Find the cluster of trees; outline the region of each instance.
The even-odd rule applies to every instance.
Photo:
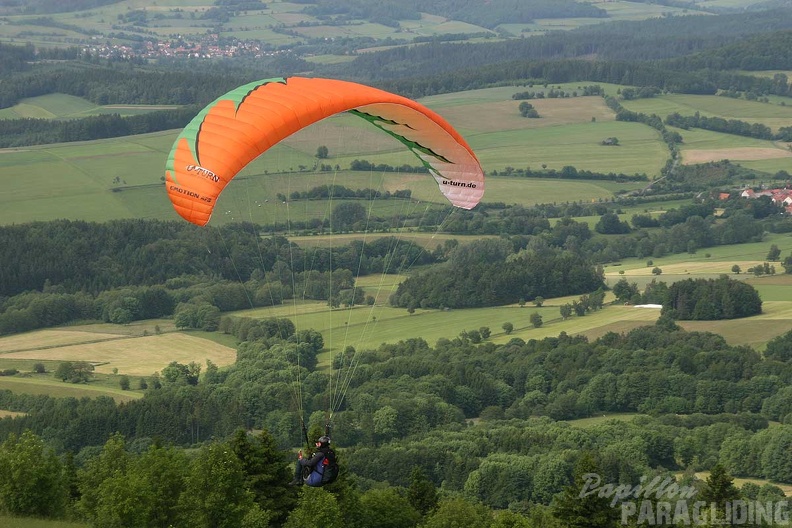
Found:
[[[537,110],[529,103],[524,101],[519,104],[518,108],[520,113],[522,117],[533,118],[539,118],[540,116]]]
[[[390,301],[392,305],[407,308],[458,308],[499,305],[515,303],[520,299],[532,299],[538,296],[548,298],[594,291],[602,285],[603,277],[587,260],[577,255],[547,249],[543,250],[515,249],[511,242],[504,240],[481,240],[457,248],[444,266],[433,268],[412,275],[400,284]]]
[[[411,196],[411,190],[407,189],[403,190],[397,190],[392,193],[386,190],[384,191],[370,188],[353,190],[342,185],[332,184],[334,185],[323,185],[315,187],[307,191],[294,191],[289,195],[288,200],[307,200],[326,199],[330,198],[337,199],[363,199],[365,200],[394,198],[399,199],[409,199]],[[278,194],[277,198],[282,201],[286,201],[287,197],[282,194]]]
[[[396,167],[382,163],[375,164],[367,160],[354,159],[350,164],[350,170],[356,171],[377,172],[394,172],[417,173],[424,173],[428,172],[426,166],[411,166],[406,164]]]
[[[543,170],[533,170],[529,167],[525,168],[516,168],[508,166],[501,171],[494,170],[490,173],[494,176],[514,176],[530,178],[573,179],[598,180],[604,180],[620,182],[637,181],[648,181],[649,179],[646,174],[639,174],[629,175],[621,173],[600,173],[583,169],[578,169],[572,166],[564,166],[561,170],[541,168]],[[543,207],[547,204],[540,206]]]
[[[604,89],[599,85],[588,85],[586,86],[578,87],[578,90],[574,90],[571,92],[566,92],[561,89],[550,88],[546,95],[544,91],[529,91],[519,92],[512,95],[512,99],[518,100],[529,99],[555,98],[576,97],[580,95],[585,96],[599,95],[604,96]],[[547,89],[547,84],[543,86]],[[533,84],[530,85],[532,88]]]
[[[626,278],[622,278],[613,286],[612,291],[618,303],[645,304],[654,304],[663,305],[663,313],[672,318],[695,320],[727,319],[760,314],[762,302],[754,288],[747,284],[731,280],[726,275],[718,279],[689,279],[680,283],[675,283],[671,289],[665,282],[658,282],[654,278],[641,292],[636,283],[629,283]],[[773,268],[767,263],[746,270],[757,275],[772,274],[767,268]],[[734,265],[731,270],[737,274],[742,271],[738,265]]]
[[[760,123],[749,123],[741,120],[702,116],[697,112],[692,116],[683,116],[675,111],[666,117],[665,121],[667,125],[687,130],[691,128],[698,128],[736,135],[768,140],[792,141],[792,127],[781,127],[776,134],[767,126]]]
[[[675,319],[684,320],[707,320],[730,319],[750,316],[760,314],[762,303],[758,293],[751,285],[725,276],[717,279],[689,279],[675,282],[669,287],[663,306],[663,313]]]
[[[266,431],[254,436],[239,430],[225,440],[215,440],[190,454],[160,442],[128,442],[117,433],[90,453],[80,453],[77,457],[59,458],[38,436],[28,432],[10,437],[0,445],[0,471],[5,477],[0,485],[0,505],[11,514],[43,518],[83,520],[99,526],[159,526],[174,525],[208,527],[362,528],[372,526],[439,528],[452,525],[461,528],[560,528],[564,526],[615,527],[621,506],[595,494],[580,498],[588,477],[595,474],[608,485],[637,479],[635,466],[616,465],[615,452],[628,446],[604,442],[590,443],[577,454],[560,452],[556,456],[521,453],[510,461],[502,456],[488,458],[470,474],[462,493],[440,492],[422,469],[413,465],[406,484],[367,487],[346,471],[332,486],[297,490],[283,484],[289,475],[284,456]],[[738,491],[724,463],[716,463],[705,482],[685,473],[678,485],[691,490],[693,498],[714,506],[706,513],[728,518],[725,501],[779,502],[786,499],[781,489],[773,485],[744,484]],[[552,443],[552,449],[589,439],[582,430],[575,432],[544,423],[547,431],[540,440]],[[513,427],[486,428],[491,435],[508,434],[510,442],[538,440],[534,424],[527,435],[517,436]],[[649,424],[647,429],[635,430],[642,442],[657,441],[661,424]],[[643,476],[657,482],[673,482],[673,475],[661,470]],[[700,422],[695,428],[700,437],[715,432]],[[557,497],[551,507],[533,498],[546,501],[546,494]],[[478,443],[474,436],[463,440],[466,449]],[[540,478],[537,470],[553,472],[552,478]],[[612,422],[605,432],[615,433],[620,424]],[[729,434],[741,429],[728,426]],[[665,430],[679,428],[666,424]]]

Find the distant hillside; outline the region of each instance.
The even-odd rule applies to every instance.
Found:
[[[761,48],[760,42],[767,40],[766,48],[776,48],[774,42],[782,32],[792,30],[792,9],[717,16],[682,16],[633,22],[611,22],[569,31],[558,31],[543,36],[488,43],[436,43],[410,47],[401,47],[374,53],[362,54],[349,63],[317,68],[322,73],[368,80],[379,80],[420,76],[512,61],[565,59],[581,57],[586,59],[646,61],[668,59],[729,46],[743,50],[743,40],[749,37],[756,37],[749,46],[749,52],[754,47]],[[782,52],[777,63],[789,58],[789,53]],[[718,53],[726,56],[735,51],[730,49]],[[779,32],[777,35],[766,36],[771,32]]]
[[[85,10],[121,2],[123,0],[59,0],[55,1],[51,0],[0,0],[0,14],[39,14],[68,12]]]

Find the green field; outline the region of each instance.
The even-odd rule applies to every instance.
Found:
[[[789,122],[792,117],[792,98],[779,98],[784,101],[786,105],[767,103],[709,95],[665,94],[650,98],[622,101],[622,105],[628,110],[650,114],[656,114],[664,118],[668,115],[675,112],[685,116],[694,115],[697,111],[703,116],[716,117],[754,122],[764,124],[775,130],[782,126],[789,126]]]
[[[512,87],[482,89],[428,97],[421,102],[441,113],[469,141],[487,173],[502,173],[508,169],[562,169],[565,165],[598,172],[639,173],[655,178],[668,157],[667,149],[654,129],[638,123],[618,122],[599,96],[534,100],[540,119],[521,118],[512,95],[529,87]],[[7,176],[5,192],[0,197],[0,224],[64,218],[102,221],[118,218],[177,219],[163,191],[164,164],[178,131],[168,131],[124,138],[0,150],[0,177]],[[399,142],[352,115],[332,117],[300,131],[271,149],[240,172],[220,197],[211,225],[243,220],[264,224],[327,217],[329,204],[313,201],[284,203],[276,198],[327,183],[392,191],[410,188],[414,201],[375,201],[371,205],[374,215],[385,216],[426,208],[429,204],[446,205],[430,176],[408,173],[354,173],[344,170],[355,158],[395,166],[420,164]],[[614,192],[642,188],[646,183],[589,182],[488,177],[484,201],[526,204],[579,201],[588,202],[610,198]],[[771,142],[699,130],[683,131],[682,160],[727,158],[772,173],[788,168],[792,151]],[[643,112],[698,111],[754,121],[788,120],[792,115],[792,99],[787,107],[712,96],[666,96],[625,102],[625,106]],[[1,112],[65,117],[110,111],[78,98],[56,95],[37,98]],[[325,164],[342,171],[315,172],[317,147],[326,146],[330,155]],[[570,92],[579,91],[588,83],[570,83],[547,87],[533,86],[531,90],[561,89]],[[619,147],[602,146],[601,141],[608,137],[619,137]],[[127,112],[149,111],[150,107],[125,108]],[[616,93],[617,85],[604,85],[607,93]]]
[[[5,192],[0,196],[1,224],[64,218],[102,221],[118,218],[176,219],[163,190],[164,163],[178,132],[171,131],[114,139],[0,150],[0,177],[7,176]],[[651,128],[631,123],[616,123],[600,98],[584,97],[543,101],[545,118],[531,120],[520,117],[511,96],[517,88],[498,88],[467,94],[426,99],[427,106],[436,104],[454,126],[465,132],[487,171],[502,171],[507,167],[562,168],[565,164],[596,171],[657,174],[665,159],[665,147]],[[416,165],[420,162],[397,142],[354,116],[339,116],[303,130],[274,147],[243,170],[219,199],[212,225],[248,219],[259,223],[325,217],[328,205],[315,202],[284,204],[276,200],[276,195],[305,190],[324,183],[340,183],[352,188],[373,188],[393,191],[410,188],[416,201],[444,203],[432,179],[425,175],[389,173],[385,174],[314,172],[316,147],[328,146],[330,166],[346,167],[356,158],[393,166]],[[559,201],[588,201],[610,197],[615,190],[632,187],[621,184],[502,179],[492,177],[485,200],[530,204]],[[97,108],[73,98],[57,97],[45,100],[39,107],[56,116],[69,115],[68,103],[74,103],[75,112],[94,112]],[[374,204],[376,214],[389,215],[425,205],[381,201]],[[600,140],[611,135],[622,135],[622,146],[616,148],[599,146]],[[482,105],[488,105],[486,119],[480,118]]]
[[[22,118],[45,119],[63,119],[78,118],[103,114],[118,114],[122,116],[128,116],[160,110],[178,108],[171,105],[97,105],[82,98],[63,94],[49,94],[42,96],[24,99],[16,105],[8,108],[0,109],[0,119],[17,119]]]
[[[9,517],[4,515],[0,515],[0,525],[4,528],[89,528],[89,524],[73,522],[48,520],[43,519],[27,518]]]

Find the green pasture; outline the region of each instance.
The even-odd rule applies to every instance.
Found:
[[[761,160],[754,160],[746,161],[740,160],[738,164],[747,168],[767,173],[768,175],[773,175],[781,171],[792,172],[792,160],[788,156],[783,158]]]
[[[628,110],[650,114],[656,114],[664,119],[668,115],[675,112],[685,116],[691,116],[698,112],[703,116],[731,119],[763,124],[774,130],[784,126],[788,126],[792,116],[792,98],[788,97],[778,99],[785,101],[784,105],[730,98],[721,96],[709,95],[667,94],[653,97],[620,102]]]
[[[470,142],[485,170],[502,170],[506,167],[539,169],[544,168],[560,170],[565,166],[573,166],[579,169],[603,173],[646,174],[651,178],[658,175],[668,155],[666,148],[655,131],[649,127],[636,123],[620,122],[597,122],[553,127],[470,135]],[[609,137],[618,137],[619,146],[602,146],[601,141]]]
[[[441,34],[486,33],[495,34],[486,28],[464,22],[447,19],[439,16],[422,13],[420,20],[406,20],[400,21],[400,25],[403,31],[407,31],[406,36],[404,33],[393,35],[396,38],[403,38],[410,40],[412,36],[432,36]]]
[[[650,203],[631,206],[618,206],[608,205],[616,211],[620,209],[621,213],[616,213],[620,220],[629,223],[634,215],[648,215],[655,218],[667,211],[673,209],[677,209],[682,206],[691,204],[691,200],[673,200],[673,201]],[[593,233],[597,224],[601,218],[598,214],[590,216],[574,217],[575,222],[587,223]],[[620,189],[630,188],[639,189],[645,187],[648,183],[625,184],[620,184]],[[561,219],[550,219],[551,226]],[[594,233],[594,237],[603,236],[607,236]],[[609,189],[609,186],[601,185],[605,189]]]
[[[84,523],[72,522],[52,520],[32,518],[11,517],[4,515],[0,515],[0,526],[7,528],[87,528],[91,525]]]
[[[766,233],[762,241],[722,246],[716,246],[697,250],[695,254],[684,253],[668,255],[657,258],[651,256],[642,259],[632,258],[623,259],[616,271],[623,270],[628,275],[650,273],[647,269],[647,261],[652,259],[653,265],[648,268],[670,266],[688,265],[692,268],[697,265],[705,268],[711,273],[720,273],[723,266],[728,266],[729,270],[733,264],[741,262],[765,262],[767,254],[772,244],[776,244],[781,251],[782,258],[788,256],[792,250],[792,235],[785,233],[780,234]],[[784,270],[777,261],[776,266],[779,274]],[[721,267],[717,269],[711,267],[711,262]],[[605,268],[607,273],[609,268]]]
[[[47,395],[53,397],[71,397],[76,398],[106,396],[111,397],[119,403],[141,398],[144,393],[131,390],[123,391],[119,388],[117,381],[114,387],[107,384],[100,384],[93,382],[86,384],[74,384],[63,382],[54,378],[51,374],[30,377],[8,376],[0,377],[0,390],[10,390],[16,393],[36,395]]]
[[[22,118],[45,119],[64,119],[85,117],[93,115],[106,114],[118,114],[122,116],[137,115],[163,109],[173,109],[177,106],[127,105],[97,105],[82,98],[64,94],[49,94],[36,97],[24,99],[18,104],[8,108],[0,109],[0,119],[17,119]]]
[[[613,421],[624,422],[630,422],[637,417],[642,416],[647,416],[637,413],[609,413],[598,416],[565,421],[570,424],[570,425],[584,429],[589,429],[596,426]]]
[[[680,146],[680,150],[684,153],[689,150],[704,150],[727,149],[750,148],[778,148],[778,146],[771,141],[734,135],[701,129],[693,129],[685,130],[674,127],[668,127],[669,130],[678,132],[683,138],[683,142]]]
[[[569,334],[588,334],[603,326],[628,321],[633,327],[653,323],[659,314],[659,310],[644,310],[620,306],[610,306],[582,317],[571,317],[565,321],[560,318],[559,306],[578,297],[547,300],[541,308],[528,304],[522,308],[517,305],[470,309],[436,310],[416,310],[412,315],[405,309],[378,304],[374,306],[358,306],[351,309],[342,308],[330,310],[325,303],[303,302],[271,308],[260,308],[242,311],[238,315],[254,317],[286,317],[293,320],[298,329],[313,329],[323,333],[327,350],[321,359],[327,359],[331,354],[343,351],[347,345],[359,350],[373,349],[384,343],[391,343],[410,338],[423,338],[432,346],[441,338],[454,338],[464,331],[477,330],[482,327],[489,327],[492,333],[490,341],[502,344],[515,337],[527,340],[555,336],[563,331]],[[364,289],[366,293],[386,297],[398,286],[393,280],[385,278],[383,285]],[[538,312],[545,323],[539,328],[534,328],[530,322],[530,315]],[[514,330],[508,336],[501,327],[506,322],[512,323]]]
[[[484,197],[484,202],[501,202],[509,204],[535,205],[545,203],[564,203],[570,200],[569,196],[578,196],[577,200],[585,202],[592,202],[602,199],[610,199],[613,195],[613,191],[595,181],[587,181],[551,179],[542,179],[511,177],[499,177],[489,177],[486,182],[486,189]],[[628,184],[622,184],[622,187],[631,186]]]
[[[607,12],[610,20],[642,20],[648,18],[655,18],[665,16],[666,12],[675,15],[684,15],[703,14],[703,12],[657,4],[646,4],[635,2],[617,0],[612,2],[602,2],[594,4]]]

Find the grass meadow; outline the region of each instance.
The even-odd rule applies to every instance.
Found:
[[[4,515],[0,515],[0,525],[4,528],[89,528],[90,525],[86,523],[59,521],[43,519],[10,517]]]

